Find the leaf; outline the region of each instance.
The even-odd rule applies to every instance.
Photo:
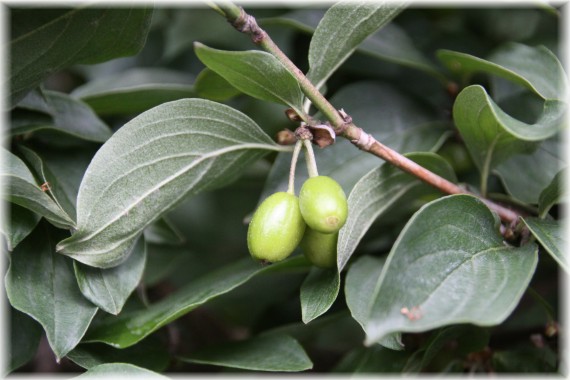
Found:
[[[416,197],[423,194],[440,194],[436,190],[425,184],[415,177],[391,165],[383,165],[371,171],[361,178],[354,187],[348,197],[349,215],[344,227],[340,230],[337,251],[337,256],[339,272],[343,269],[363,237],[374,221],[391,210],[400,201],[410,196]],[[409,153],[407,157],[427,169],[451,181],[456,182],[455,174],[449,163],[439,156],[431,153]]]
[[[524,203],[534,204],[539,203],[539,197],[542,191],[553,179],[560,168],[566,165],[564,154],[564,145],[563,138],[558,134],[553,137],[543,141],[533,153],[529,154],[523,154],[514,156],[505,162],[497,166],[495,172],[500,178],[508,193]],[[524,172],[524,176],[519,174]]]
[[[420,332],[451,324],[468,323],[484,326],[499,324],[512,312],[528,285],[537,265],[537,246],[531,243],[521,247],[512,247],[504,244],[499,229],[499,219],[477,198],[467,195],[452,195],[432,202],[424,206],[410,219],[395,243],[378,280],[372,297],[373,302],[365,329],[367,337],[365,344],[370,345],[392,332]]]
[[[41,324],[46,332],[48,341],[58,360],[62,358],[79,343],[96,312],[97,308],[84,298],[78,288],[73,271],[71,260],[56,253],[53,249],[52,239],[49,235],[45,224],[38,228],[25,240],[18,246],[11,256],[11,260],[5,280],[5,285],[9,300],[13,307],[29,315]]]
[[[144,45],[150,24],[152,10],[147,8],[93,8],[84,6],[76,8],[62,8],[49,13],[39,12],[33,8],[10,8],[11,33],[9,42],[10,58],[10,92],[12,104],[16,103],[50,74],[79,63],[100,63],[118,57],[136,54]]]
[[[547,346],[540,348],[527,344],[508,351],[504,350],[494,352],[491,363],[494,369],[499,373],[517,373],[522,374],[532,374],[536,377],[538,373],[555,373],[559,370],[558,363],[559,361],[557,353]]]
[[[516,43],[509,43],[504,45],[486,60],[468,54],[439,49],[436,56],[453,72],[460,72],[466,74],[477,72],[484,72],[501,77],[527,88],[546,100],[563,100],[567,89],[567,80],[562,66],[554,54],[544,46],[532,47]]]
[[[308,275],[303,282],[300,291],[300,295],[302,315],[302,319],[304,323],[308,323],[325,313],[331,307],[338,295],[340,288],[340,275],[338,271],[331,269],[324,269],[313,267]]]
[[[563,169],[557,173],[549,185],[540,193],[538,205],[539,207],[539,214],[542,218],[547,215],[549,210],[556,204],[561,202],[566,196],[566,190],[563,184],[563,182],[566,177],[567,169]]]
[[[67,358],[85,369],[89,369],[101,364],[116,362],[133,364],[150,370],[159,372],[163,371],[168,367],[170,360],[168,349],[165,344],[158,337],[152,336],[134,346],[126,349],[115,349],[103,344],[80,344],[75,349],[68,353]]]
[[[272,265],[264,267],[248,258],[209,273],[192,281],[172,295],[144,309],[122,314],[117,317],[110,317],[98,325],[89,330],[85,341],[102,342],[117,348],[124,348],[133,345],[161,327],[173,321],[210,300],[229,291],[246,282],[254,276],[266,272],[285,270],[289,268],[302,267],[308,265],[304,257],[298,256]]]
[[[359,347],[349,352],[333,370],[334,373],[353,373],[364,374],[379,373],[383,374],[388,373],[402,373],[411,353],[404,351],[396,351],[377,345],[370,347]]]
[[[93,111],[88,105],[66,94],[53,91],[44,91],[40,93],[37,91],[32,91],[18,104],[18,108],[39,112],[44,112],[48,114],[53,118],[53,122],[49,123],[38,123],[24,124],[18,127],[13,126],[10,130],[11,135],[17,135],[47,129],[58,131],[84,140],[96,142],[105,142],[112,134],[111,130]]]
[[[230,107],[202,99],[185,99],[161,105],[138,116],[117,131],[101,148],[90,163],[80,187],[77,203],[77,230],[71,237],[57,244],[57,250],[87,265],[105,268],[115,266],[126,260],[129,248],[133,242],[147,226],[187,196],[218,187],[230,182],[252,163],[270,150],[284,150],[270,139],[251,119]]]
[[[345,289],[345,294],[346,302],[352,316],[364,329],[367,322],[367,314],[371,307],[372,297],[375,285],[379,277],[386,259],[369,256],[362,256],[355,262],[350,267],[346,276]],[[400,333],[394,333],[382,339],[379,344],[392,350],[403,350],[403,345]]]
[[[309,49],[309,64],[310,68],[307,77],[317,88],[321,87],[333,73],[354,51],[367,37],[389,22],[403,9],[403,5],[384,2],[352,2],[344,1],[334,5],[327,11],[314,32]]]
[[[225,343],[221,345],[206,348],[192,354],[188,357],[182,357],[181,360],[187,362],[214,365],[256,371],[267,371],[294,372],[307,370],[312,368],[313,364],[299,343],[293,338],[287,335],[280,335],[272,334],[270,335],[255,337],[245,341]]]
[[[9,216],[8,220],[0,225],[0,232],[5,236],[8,250],[13,251],[19,243],[31,233],[38,223],[41,218],[41,216],[25,208],[19,206],[13,203],[9,203],[4,206],[9,208]]]
[[[42,333],[42,329],[40,325],[27,315],[18,311],[14,308],[10,308],[9,322],[10,322],[10,343],[7,351],[8,355],[7,362],[7,367],[2,371],[11,372],[24,365],[34,358],[39,344]]]
[[[147,227],[144,231],[144,236],[147,243],[159,244],[168,245],[180,245],[185,242],[185,238],[181,232],[176,228],[176,226],[165,217],[159,219]]]
[[[127,363],[105,363],[107,364],[102,364],[92,367],[86,372],[78,376],[74,377],[74,379],[89,378],[94,378],[98,379],[102,378],[119,377],[125,378],[126,377],[137,377],[147,379],[167,379],[169,378],[158,373]]]
[[[74,265],[75,273],[80,290],[86,298],[106,312],[116,315],[120,313],[127,299],[137,286],[141,279],[144,271],[146,259],[146,246],[143,236],[135,241],[128,255],[128,259],[123,263],[118,266],[107,269],[94,268],[75,261]]]
[[[126,71],[96,79],[77,88],[72,92],[72,96],[81,100],[89,105],[97,114],[106,116],[113,115],[128,115],[140,113],[166,102],[187,98],[191,98],[196,96],[193,85],[193,76],[172,70],[156,68],[133,68]]]
[[[562,224],[558,221],[554,220],[548,220],[529,217],[521,218],[532,234],[559,265],[568,273],[570,273],[570,269],[565,248],[567,245],[567,238],[565,237]]]
[[[32,174],[25,164],[16,156],[5,149],[1,149],[1,160],[3,164],[0,170],[0,177],[8,184],[7,189],[3,189],[2,195],[3,199],[19,205],[43,216],[56,226],[62,228],[66,228],[74,226],[74,222],[40,187],[36,182]]]
[[[200,97],[216,101],[225,101],[241,94],[241,91],[234,87],[225,79],[214,71],[207,68],[204,68],[199,74],[196,79],[194,86],[195,91]]]
[[[484,172],[495,167],[515,154],[530,153],[536,149],[536,142],[546,139],[557,133],[563,123],[564,114],[566,108],[564,103],[554,100],[545,102],[543,113],[535,124],[527,124],[513,118],[500,109],[488,95],[483,87],[475,84],[464,89],[458,96],[453,107],[453,118],[477,167]]]
[[[240,91],[253,97],[260,99],[288,105],[296,110],[298,114],[302,114],[302,94],[298,82],[285,66],[269,53],[253,50],[241,52],[217,50],[196,42],[194,46],[194,50],[199,59],[209,68],[221,76]]]

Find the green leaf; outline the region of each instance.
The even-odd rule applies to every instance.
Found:
[[[185,242],[185,238],[183,234],[178,230],[174,224],[169,221],[166,217],[163,217],[154,222],[150,225],[144,230],[144,236],[147,243],[159,244],[166,245],[180,245]]]
[[[516,43],[508,43],[503,46],[486,60],[468,54],[445,50],[438,51],[437,56],[452,72],[459,72],[465,74],[471,74],[475,72],[484,72],[501,77],[527,88],[544,99],[553,99],[563,100],[567,89],[567,79],[561,64],[553,53],[544,46],[532,47]]]
[[[327,11],[314,32],[309,49],[309,64],[310,68],[307,77],[319,89],[334,72],[354,51],[367,37],[389,22],[403,9],[403,5],[384,2],[362,2],[344,1],[334,5]]]
[[[538,205],[539,207],[539,214],[541,218],[544,218],[548,213],[551,208],[556,204],[561,202],[566,196],[566,190],[563,184],[563,182],[566,177],[567,173],[567,169],[563,169],[557,173],[549,185],[540,193]]]
[[[527,374],[534,374],[531,376],[537,376],[538,373],[556,373],[561,370],[558,366],[559,359],[557,353],[546,345],[540,348],[529,344],[509,350],[502,350],[494,352],[492,359],[492,367],[499,373],[518,373],[522,378]]]
[[[521,247],[506,246],[499,231],[499,219],[477,198],[467,195],[452,195],[432,202],[423,207],[410,219],[395,243],[379,278],[372,296],[373,302],[365,329],[367,335],[366,344],[371,344],[394,332],[420,332],[451,324],[468,323],[485,326],[499,324],[512,312],[528,285],[537,265],[537,246],[531,243]]]
[[[404,351],[396,351],[377,345],[370,347],[359,347],[349,352],[333,370],[334,373],[354,373],[366,375],[373,374],[402,373],[411,353]]]
[[[182,361],[201,364],[215,365],[233,368],[237,368],[255,371],[267,371],[294,372],[307,370],[312,368],[313,364],[299,343],[293,338],[287,335],[283,335],[271,334],[272,335],[259,336],[245,341],[224,343],[224,344],[207,348],[194,353],[190,356],[180,358]]]
[[[93,111],[88,105],[66,94],[53,91],[44,91],[41,93],[37,91],[32,91],[18,104],[18,108],[39,112],[44,112],[50,115],[54,120],[49,123],[41,123],[35,122],[27,124],[17,123],[18,127],[11,126],[10,133],[13,135],[17,135],[46,129],[58,131],[84,140],[96,142],[105,142],[112,134],[111,130]]]
[[[69,238],[59,243],[56,250],[85,264],[102,268],[115,266],[126,260],[130,245],[148,225],[189,195],[219,187],[232,181],[253,162],[271,150],[277,151],[285,149],[277,145],[248,117],[230,107],[202,99],[187,99],[163,104],[138,116],[117,131],[100,149],[91,162],[81,184],[77,202],[77,231]]]
[[[16,103],[50,74],[79,63],[100,63],[118,57],[136,54],[144,45],[150,24],[152,10],[147,8],[92,8],[87,5],[76,8],[61,8],[48,13],[32,8],[10,8],[11,33],[9,42],[10,56],[10,92],[12,103]]]
[[[75,349],[68,353],[67,357],[75,363],[84,368],[89,369],[101,364],[117,362],[133,364],[153,371],[159,372],[164,371],[168,366],[170,361],[170,357],[167,346],[157,336],[151,336],[136,345],[125,349],[115,349],[103,344],[97,344],[91,343],[78,345]]]
[[[359,243],[374,221],[391,210],[407,197],[417,198],[419,195],[439,193],[431,187],[425,184],[415,177],[391,165],[383,165],[374,169],[360,179],[349,194],[348,203],[350,212],[347,221],[344,226],[339,232],[339,238],[337,251],[338,269],[342,270],[356,249]],[[455,174],[447,161],[434,153],[409,153],[407,157],[427,169],[451,181],[456,181]]]
[[[367,322],[368,313],[371,307],[372,297],[375,285],[377,283],[386,259],[369,256],[363,256],[355,262],[350,267],[346,276],[345,289],[345,294],[346,302],[352,316],[364,329]],[[403,350],[403,345],[400,333],[394,333],[380,340],[379,344],[392,350]]]
[[[86,298],[106,312],[116,315],[120,313],[127,299],[137,286],[141,279],[144,271],[146,259],[146,245],[143,237],[140,237],[133,245],[128,255],[128,259],[123,263],[115,267],[107,269],[94,268],[77,262],[74,263],[75,274],[81,291]]]
[[[8,250],[13,251],[19,243],[31,233],[38,223],[41,218],[41,216],[36,213],[12,203],[8,203],[4,205],[9,208],[9,216],[8,220],[0,225],[0,232],[5,236]]]
[[[46,224],[39,227],[25,240],[18,246],[11,256],[11,261],[5,280],[5,285],[9,300],[13,307],[31,316],[41,324],[46,332],[48,341],[57,358],[61,359],[79,343],[96,312],[97,308],[84,298],[77,285],[73,271],[71,260],[56,253],[53,249],[54,243],[48,233]]]
[[[12,372],[27,363],[34,358],[39,344],[42,333],[42,329],[40,325],[27,315],[13,308],[10,308],[9,322],[10,324],[10,343],[7,351],[8,355],[7,362],[7,368],[3,369],[8,372]]]
[[[36,182],[32,174],[26,165],[17,156],[4,149],[0,149],[3,164],[0,170],[0,177],[8,184],[7,188],[3,189],[2,195],[3,199],[19,205],[43,216],[56,226],[62,228],[73,227],[75,223],[40,187]]]
[[[289,269],[287,268],[304,267],[307,263],[304,257],[298,256],[272,265],[264,267],[248,258],[209,273],[192,281],[172,295],[148,307],[148,308],[122,314],[116,317],[108,317],[105,321],[89,330],[86,341],[103,342],[118,348],[130,347],[161,327],[173,321],[210,300],[229,291],[246,282],[254,276],[261,273]]]
[[[225,79],[214,71],[208,68],[204,68],[197,76],[194,86],[195,91],[200,97],[216,101],[225,101],[234,97],[242,93],[237,88],[233,86]]]
[[[304,323],[308,323],[325,313],[331,307],[338,295],[340,288],[340,275],[338,271],[333,269],[322,269],[313,267],[301,286],[300,295],[302,315],[302,319]]]
[[[262,51],[226,51],[210,48],[196,41],[194,48],[196,55],[207,67],[221,76],[240,91],[253,97],[260,99],[288,105],[296,110],[300,114],[302,110],[302,93],[295,77],[274,57],[270,54]]]
[[[86,372],[78,376],[74,377],[74,379],[90,378],[94,378],[98,379],[103,378],[120,378],[137,377],[145,379],[167,379],[169,378],[158,373],[127,363],[105,363],[107,364],[102,364],[92,367]]]
[[[193,77],[187,74],[171,70],[156,68],[134,68],[129,70],[97,79],[75,89],[71,95],[88,104],[97,114],[106,116],[113,115],[124,115],[137,114],[166,102],[187,98],[191,98],[196,96],[193,85]]]
[[[475,84],[464,89],[457,97],[453,109],[453,117],[456,125],[459,130],[476,165],[484,173],[516,154],[533,152],[537,146],[536,142],[546,139],[557,133],[562,125],[566,107],[564,103],[554,100],[545,101],[543,113],[535,124],[527,124],[513,118],[500,109],[489,96],[483,87]]]
[[[548,220],[529,217],[522,218],[532,234],[559,265],[568,273],[570,273],[570,269],[565,248],[567,245],[567,239],[565,236],[562,223],[555,220]]]

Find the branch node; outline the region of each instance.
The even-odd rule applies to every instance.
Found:
[[[365,132],[360,128],[359,127],[360,132],[359,137],[358,139],[351,140],[351,144],[352,143],[360,149],[364,151],[369,151],[376,141],[376,139],[371,135]]]
[[[232,23],[235,29],[240,32],[245,33],[250,35],[252,40],[255,44],[259,44],[265,37],[265,33],[258,25],[254,17],[246,13],[244,9],[240,7],[240,15]]]
[[[346,129],[351,123],[352,125],[352,117],[345,112],[343,108],[337,111],[343,120],[343,123],[338,127],[334,129],[335,133],[338,135],[342,135]]]

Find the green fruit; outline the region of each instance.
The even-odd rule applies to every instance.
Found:
[[[302,186],[299,197],[299,201],[301,213],[307,225],[312,229],[318,232],[325,233],[334,233],[339,231],[346,221],[348,213],[348,207],[345,193],[339,184],[331,178],[326,176],[317,176],[308,179]]]
[[[307,228],[300,245],[306,258],[314,265],[323,268],[331,268],[336,267],[337,257],[337,249],[338,233],[326,234],[321,233],[308,228]]]
[[[284,192],[278,192],[265,199],[255,212],[249,226],[247,239],[249,252],[254,258],[271,262],[275,262],[280,261],[288,257],[298,245],[303,236],[306,226],[299,209],[299,201],[297,197],[291,194]]]

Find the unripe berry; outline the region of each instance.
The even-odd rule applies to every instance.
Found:
[[[348,213],[348,207],[345,193],[339,184],[331,178],[326,176],[316,176],[308,179],[302,186],[299,197],[299,203],[302,216],[308,226],[315,231],[323,233],[337,233],[346,221]]]
[[[306,258],[314,265],[323,268],[331,268],[336,267],[337,257],[337,249],[338,233],[326,234],[321,233],[308,228],[307,228],[300,245]]]
[[[280,261],[288,257],[298,245],[303,236],[306,226],[299,209],[299,201],[297,197],[291,194],[284,192],[278,192],[265,199],[255,212],[249,226],[247,239],[249,252],[254,258],[271,262],[275,262]]]

